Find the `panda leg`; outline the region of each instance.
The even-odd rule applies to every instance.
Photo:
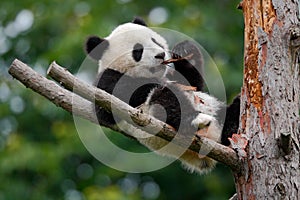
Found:
[[[233,134],[239,133],[238,132],[239,125],[240,111],[240,95],[237,95],[234,99],[232,103],[227,107],[226,112],[226,116],[223,129],[222,132],[222,136],[221,143],[224,145],[229,146],[230,144],[228,138],[231,138]]]
[[[176,72],[171,75],[169,74],[167,77],[168,79],[184,85],[196,87],[197,91],[203,91],[204,87],[203,70],[203,65],[204,61],[203,60],[203,56],[199,48],[192,41],[188,41],[186,40],[177,44],[176,44],[172,50],[172,57],[173,59],[184,58],[188,56],[192,56],[188,59],[178,59],[180,60],[174,62],[174,65]]]

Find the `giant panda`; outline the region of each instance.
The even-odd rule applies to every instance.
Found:
[[[131,22],[120,25],[114,29],[110,35],[104,38],[96,36],[91,36],[87,39],[85,47],[87,54],[99,63],[98,75],[94,85],[119,98],[133,107],[139,108],[144,112],[148,113],[172,126],[178,133],[192,140],[195,133],[204,128],[208,130],[205,136],[218,142],[223,142],[228,144],[227,139],[235,130],[228,128],[226,136],[222,136],[222,120],[218,120],[218,115],[220,111],[226,110],[225,105],[213,97],[203,92],[204,80],[201,72],[203,65],[202,55],[200,51],[193,43],[186,41],[179,43],[170,51],[166,40],[160,35],[149,28],[147,26],[143,19],[137,17]],[[178,146],[174,144],[172,148],[164,149],[168,142],[158,137],[152,136],[142,131],[135,132],[137,130],[130,125],[99,106],[95,105],[96,114],[100,125],[111,127],[115,125],[125,124],[130,132],[144,145],[162,155],[174,157],[178,157]],[[201,174],[208,172],[215,166],[216,162],[212,159],[205,156],[200,156],[191,150],[186,150],[179,158],[184,166],[191,172],[195,171]],[[190,90],[184,89],[181,85],[188,85],[196,89]],[[175,59],[171,64],[163,64],[170,59]],[[200,99],[201,103],[195,103],[195,99]],[[188,59],[184,59],[188,54],[192,55]]]

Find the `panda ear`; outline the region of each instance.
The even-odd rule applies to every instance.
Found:
[[[101,37],[95,36],[91,36],[86,40],[85,49],[87,53],[91,58],[96,60],[100,60],[105,50],[108,48],[109,44],[108,40],[100,38]]]
[[[135,19],[132,20],[132,23],[140,25],[148,27],[147,26],[147,25],[145,21],[140,17],[137,16],[133,18]]]

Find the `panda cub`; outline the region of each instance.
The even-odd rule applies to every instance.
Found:
[[[119,98],[133,107],[139,108],[145,112],[170,125],[181,135],[192,140],[194,133],[228,145],[227,138],[237,131],[229,128],[226,129],[226,133],[222,133],[222,129],[221,125],[224,121],[219,118],[220,113],[226,110],[226,106],[213,97],[203,92],[204,83],[202,74],[203,60],[201,52],[192,42],[184,41],[174,46],[173,51],[169,51],[168,44],[164,38],[149,28],[141,18],[136,18],[131,22],[120,25],[107,37],[103,39],[97,36],[93,36],[89,37],[86,43],[86,50],[89,56],[99,62],[98,77],[94,85]],[[111,127],[115,125],[121,125],[126,126],[127,133],[136,137],[139,141],[150,149],[162,155],[174,157],[178,157],[186,168],[192,172],[205,173],[209,171],[215,166],[216,162],[212,159],[205,156],[199,157],[198,154],[192,151],[183,149],[177,145],[172,145],[168,148],[164,148],[170,143],[160,138],[153,136],[143,131],[137,129],[99,106],[95,105],[96,114],[100,125]],[[225,123],[231,126],[237,124],[239,116],[236,114],[225,119]],[[239,114],[239,103],[233,107],[227,107]],[[234,121],[234,123],[228,123]]]

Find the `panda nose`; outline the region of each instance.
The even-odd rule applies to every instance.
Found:
[[[153,56],[157,59],[162,59],[163,60],[165,56],[165,52],[161,52],[163,53],[159,53],[155,56]]]

